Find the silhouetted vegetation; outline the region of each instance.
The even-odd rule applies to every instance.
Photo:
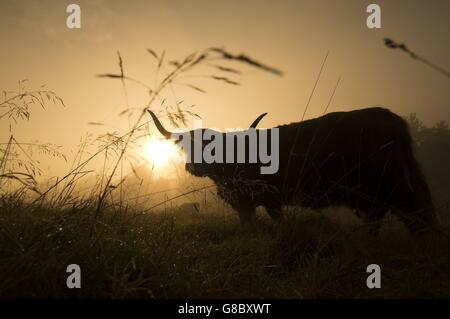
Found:
[[[398,49],[406,53],[413,59],[421,62],[425,64],[433,69],[438,72],[449,78],[450,78],[450,72],[442,67],[435,64],[424,58],[416,53],[410,49],[403,43],[398,43],[393,40],[389,38],[385,38],[384,40],[385,46],[391,49]]]
[[[217,47],[192,54],[181,60],[169,60],[165,52],[148,51],[156,64],[159,77],[156,87],[151,87],[127,75],[122,58],[119,53],[119,73],[105,73],[99,77],[122,80],[125,93],[128,83],[136,83],[149,91],[149,101],[140,109],[127,108],[119,115],[134,117],[133,125],[127,133],[107,132],[98,136],[89,135],[81,139],[77,152],[68,162],[68,173],[62,177],[38,184],[39,164],[30,155],[34,152],[66,159],[60,148],[51,144],[16,141],[12,127],[9,142],[0,145],[0,298],[48,298],[352,298],[417,298],[450,297],[449,213],[448,208],[450,177],[450,132],[447,122],[440,122],[431,127],[424,125],[414,113],[406,118],[417,146],[416,152],[428,178],[437,202],[439,222],[434,232],[425,238],[409,236],[403,225],[390,215],[385,222],[379,238],[369,237],[365,228],[350,212],[340,208],[322,211],[286,208],[287,219],[276,225],[259,214],[255,227],[241,228],[236,214],[218,201],[210,184],[191,186],[184,180],[170,197],[168,185],[147,194],[140,191],[142,162],[133,152],[148,134],[148,123],[143,117],[148,107],[168,118],[174,126],[185,125],[188,118],[197,116],[192,107],[169,95],[173,85],[184,85],[202,94],[207,92],[195,83],[185,81],[191,70],[201,67],[215,71],[207,77],[224,84],[239,85],[234,77],[243,72],[226,62],[246,64],[277,75],[282,72],[242,54],[236,55]],[[4,94],[0,119],[9,125],[19,120],[29,120],[32,106],[45,107],[46,103],[64,104],[54,92],[45,90],[29,91],[20,82],[18,91]],[[366,289],[366,266],[373,263],[382,265],[382,289]],[[82,270],[82,289],[69,290],[66,286],[66,266],[72,263],[79,264]],[[199,204],[180,206],[172,200],[200,192]],[[101,158],[104,164],[101,171],[94,171],[88,166],[94,158]],[[146,206],[130,203],[141,197],[147,200]],[[155,200],[155,195],[162,196],[162,200]],[[82,181],[88,186],[79,187]],[[126,163],[130,171],[124,169]]]
[[[447,121],[440,121],[429,127],[424,124],[415,114],[410,114],[407,118],[413,138],[416,144],[416,155],[423,168],[429,184],[432,189],[435,205],[438,210],[448,213],[450,198],[450,129]]]
[[[356,224],[339,223],[319,212],[299,212],[279,226],[261,218],[254,229],[242,229],[235,214],[219,215],[212,208],[200,218],[194,219],[180,211],[163,212],[144,215],[108,210],[94,221],[95,206],[55,210],[36,207],[30,209],[19,202],[2,200],[0,243],[0,298],[18,297],[101,298],[410,298],[450,297],[448,237],[438,234],[426,240],[413,239],[394,221],[384,227],[379,239],[368,237],[364,228]],[[366,266],[375,262],[383,266],[382,289],[366,289]],[[66,286],[66,266],[72,263],[79,264],[82,270],[82,288],[70,290]],[[439,230],[449,232],[449,224],[440,224]],[[97,226],[92,230],[92,222]]]

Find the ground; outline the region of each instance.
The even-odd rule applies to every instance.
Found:
[[[90,206],[61,209],[30,207],[13,201],[3,200],[0,210],[0,297],[67,298],[419,298],[450,297],[450,259],[449,242],[450,224],[441,217],[436,230],[425,237],[411,237],[400,224],[388,217],[379,238],[371,238],[365,228],[356,223],[345,223],[320,212],[296,212],[280,224],[274,224],[261,214],[255,227],[242,228],[235,214],[202,211],[200,217],[178,211],[141,214],[131,211],[115,211],[111,209],[98,213]],[[81,267],[82,289],[68,289],[66,285],[66,266],[74,263]],[[367,266],[374,263],[381,265],[382,287],[378,289],[367,289]],[[335,216],[343,213],[336,209]]]

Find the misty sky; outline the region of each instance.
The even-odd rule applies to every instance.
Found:
[[[414,51],[446,69],[450,69],[450,1],[363,1],[356,0],[334,1],[262,1],[211,1],[189,0],[141,1],[131,0],[49,1],[19,1],[1,0],[0,5],[1,54],[0,90],[14,90],[19,79],[30,79],[30,89],[44,84],[64,99],[66,107],[48,107],[46,111],[36,109],[29,122],[14,126],[14,133],[20,140],[35,139],[62,145],[68,152],[86,132],[125,131],[129,128],[127,118],[117,116],[125,108],[126,102],[120,81],[96,78],[97,73],[118,72],[116,51],[120,51],[127,74],[151,84],[155,81],[155,63],[145,49],[150,48],[158,52],[165,50],[168,59],[180,59],[192,52],[213,46],[221,46],[232,52],[244,53],[284,71],[285,75],[280,77],[242,66],[243,76],[234,77],[242,83],[238,87],[203,79],[193,80],[192,84],[199,85],[209,93],[204,94],[183,88],[175,88],[178,97],[198,106],[194,110],[203,117],[204,126],[221,128],[246,127],[262,112],[270,113],[260,124],[264,128],[300,119],[325,54],[329,51],[329,58],[306,117],[311,118],[322,114],[338,77],[342,79],[329,111],[347,110],[378,105],[385,106],[402,115],[414,112],[429,125],[441,119],[450,121],[450,80],[397,50],[389,50],[383,44],[382,38],[389,37],[406,44]],[[69,31],[66,26],[66,6],[72,2],[78,3],[82,10],[82,29]],[[374,2],[382,8],[382,28],[378,30],[366,28],[366,6]],[[128,85],[128,102],[131,107],[143,107],[148,93],[136,86]],[[0,130],[3,143],[9,138],[8,128],[4,121]],[[92,121],[108,124],[101,127],[89,126]]]

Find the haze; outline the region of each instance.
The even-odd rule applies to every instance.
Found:
[[[82,26],[80,30],[70,30],[65,26],[67,1],[4,1],[0,3],[1,57],[0,89],[15,90],[19,79],[29,79],[29,87],[36,88],[44,84],[64,99],[66,107],[49,106],[46,111],[35,108],[30,121],[14,126],[14,134],[20,140],[35,139],[62,145],[68,153],[86,132],[100,133],[108,131],[126,132],[129,127],[128,118],[117,116],[127,105],[121,81],[96,78],[96,74],[118,72],[117,51],[121,54],[127,74],[147,83],[154,83],[155,64],[145,49],[150,48],[158,52],[165,50],[168,59],[180,59],[192,52],[213,46],[225,47],[230,52],[247,54],[284,72],[284,76],[280,77],[242,66],[243,75],[238,77],[240,87],[201,79],[191,81],[206,90],[207,95],[180,87],[176,92],[180,99],[196,105],[195,111],[202,117],[204,126],[220,128],[246,127],[262,112],[269,113],[260,126],[268,127],[300,120],[325,54],[329,51],[329,59],[305,118],[311,118],[322,114],[338,78],[342,79],[328,112],[380,105],[402,115],[414,113],[427,124],[450,119],[450,80],[398,50],[389,50],[383,44],[383,38],[388,37],[407,44],[411,49],[444,68],[450,69],[450,1],[376,1],[382,8],[382,27],[379,31],[366,27],[366,8],[370,1],[260,1],[77,1],[82,11]],[[131,107],[144,107],[148,93],[138,86],[127,85],[128,103]],[[0,128],[3,142],[7,142],[10,128],[4,125]],[[107,126],[91,126],[88,122],[102,122]],[[56,173],[60,164],[51,168]]]

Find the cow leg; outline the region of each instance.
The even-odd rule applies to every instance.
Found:
[[[363,222],[367,228],[368,232],[371,236],[376,237],[378,236],[382,225],[383,219],[385,215],[387,211],[388,210],[379,208],[380,209],[375,209],[369,210],[371,209],[363,210],[364,211],[357,210],[357,216],[362,218]]]
[[[273,220],[278,221],[282,220],[282,211],[281,204],[275,203],[267,203],[263,205],[263,206],[269,215]]]
[[[385,212],[380,216],[369,216],[365,218],[364,219],[366,225],[368,229],[368,233],[372,236],[374,237],[378,237],[382,225],[384,214],[385,216]]]
[[[247,226],[245,225],[250,225],[254,224],[255,218],[256,208],[254,207],[238,207],[240,208],[236,208],[236,209],[238,212],[240,220],[242,225]]]
[[[393,214],[397,216],[406,226],[410,233],[415,234],[431,231],[433,225],[434,213],[433,205],[430,199],[423,194],[412,192],[405,186],[403,191],[396,194],[397,202],[394,206]]]
[[[416,234],[426,232],[432,229],[432,212],[426,209],[419,209],[418,211],[416,207],[407,207],[411,205],[404,205],[405,207],[398,209],[394,210],[393,212],[405,225],[411,234]]]
[[[243,199],[242,200],[229,203],[236,212],[237,210],[242,225],[249,225],[253,224],[255,220],[256,210],[256,206],[251,203],[250,201],[245,201],[247,200]]]

